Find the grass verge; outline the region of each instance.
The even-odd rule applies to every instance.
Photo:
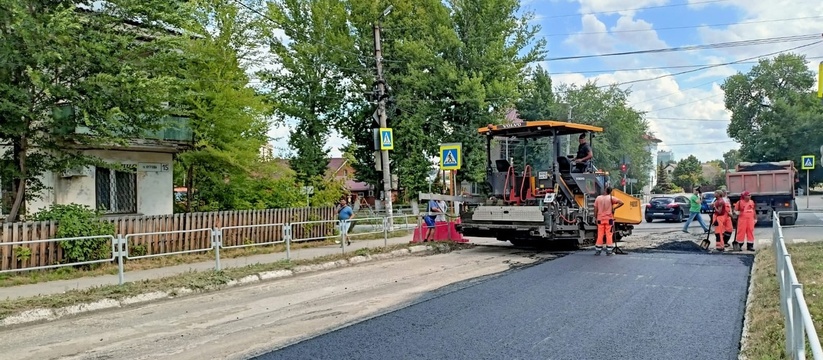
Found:
[[[748,360],[753,360],[787,359],[784,354],[785,344],[784,320],[780,309],[779,286],[777,279],[775,254],[771,247],[758,251],[754,265],[753,280],[754,284],[751,295],[751,306],[747,316],[749,323],[747,345],[744,354]],[[804,287],[804,296],[819,335],[823,330],[823,317],[823,259],[823,243],[808,243],[787,245],[799,281]]]
[[[412,244],[399,244],[386,247],[360,249],[352,253],[330,255],[311,259],[295,260],[291,261],[285,260],[273,263],[257,264],[235,268],[230,268],[219,271],[188,272],[183,274],[159,279],[130,282],[123,285],[110,285],[82,290],[73,290],[58,294],[0,301],[0,319],[28,310],[41,308],[54,309],[85,303],[90,303],[106,299],[119,300],[143,294],[154,292],[169,292],[172,296],[178,295],[182,288],[187,291],[200,292],[214,291],[222,288],[232,280],[238,279],[268,271],[285,270],[290,270],[303,265],[315,265],[347,259],[357,256],[375,255],[410,248]],[[470,244],[460,243],[440,242],[430,253],[441,253],[474,247]]]
[[[51,270],[29,271],[18,273],[8,273],[0,274],[0,287],[6,287],[39,283],[43,282],[74,279],[86,277],[117,274],[118,269],[117,262],[101,264],[93,269],[85,269],[66,267]],[[210,261],[214,261],[214,251],[209,251],[197,254],[174,255],[145,259],[127,260],[124,265],[126,272],[152,269],[178,265]],[[221,259],[226,259],[285,252],[285,244],[276,244],[274,245],[249,247],[236,249],[220,249]],[[336,238],[331,239],[291,243],[292,250],[335,245]],[[383,239],[383,234],[354,234],[349,237],[355,241]],[[408,235],[410,231],[400,230],[388,234],[389,239]]]

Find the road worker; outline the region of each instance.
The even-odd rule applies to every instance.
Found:
[[[596,250],[595,255],[600,255],[602,251],[605,237],[606,252],[608,257],[612,255],[614,247],[613,240],[614,211],[625,204],[620,200],[611,196],[612,190],[610,186],[605,188],[604,193],[596,198],[594,204],[594,214],[597,224],[597,229]],[[615,204],[619,206],[614,207]]]
[[[724,251],[732,236],[733,228],[731,217],[731,207],[729,203],[724,200],[724,193],[721,189],[714,192],[716,198],[712,205],[714,212],[714,220],[713,224],[715,227],[716,251]]]
[[[742,246],[745,240],[748,251],[754,251],[754,227],[757,221],[756,218],[756,205],[751,199],[751,194],[747,191],[743,191],[741,194],[741,198],[734,206],[735,213],[738,214],[737,231],[735,242],[735,249],[738,251],[742,250]]]

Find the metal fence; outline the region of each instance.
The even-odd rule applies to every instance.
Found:
[[[790,212],[773,213],[773,245],[775,253],[777,277],[780,289],[780,299],[781,311],[784,317],[786,344],[785,350],[788,357],[792,359],[806,359],[806,350],[807,340],[814,359],[823,360],[823,351],[809,310],[804,297],[802,284],[799,282],[792,264],[791,256],[787,250],[783,235],[783,226],[780,225],[779,218],[781,214],[794,214],[800,212],[788,211]]]
[[[347,221],[333,220],[305,221],[220,227],[183,230],[136,233],[114,236],[99,236],[16,241],[2,244],[12,246],[28,246],[47,242],[58,243],[94,239],[107,239],[111,244],[111,252],[102,259],[79,262],[64,262],[43,266],[28,266],[14,269],[0,270],[0,274],[107,263],[117,263],[119,284],[125,284],[125,260],[133,260],[178,255],[214,252],[215,270],[221,270],[221,250],[274,245],[281,244],[285,246],[286,259],[291,259],[291,245],[297,243],[333,239],[340,244],[342,253],[346,253],[352,237],[382,234],[383,246],[388,246],[389,232],[412,231],[422,222],[420,215],[405,215],[403,216],[355,218]],[[177,246],[169,246],[156,252],[148,252],[143,245],[147,238],[155,239],[161,245],[183,235],[196,235],[210,240],[205,242],[193,242],[182,250]],[[259,242],[258,238],[267,240]],[[393,220],[391,228],[389,220]]]

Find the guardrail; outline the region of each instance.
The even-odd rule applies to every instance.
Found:
[[[783,236],[782,227],[779,222],[779,214],[792,213],[798,213],[794,211],[786,211],[788,212],[773,213],[773,245],[775,253],[777,277],[780,288],[780,299],[781,311],[784,317],[786,340],[785,350],[788,357],[792,359],[806,359],[806,350],[807,340],[814,359],[823,360],[823,351],[809,310],[804,297],[802,284],[798,280],[792,264],[791,257],[787,250]]]
[[[341,244],[341,252],[346,253],[351,237],[382,234],[384,248],[388,246],[389,233],[393,231],[412,231],[422,223],[422,215],[401,215],[390,218],[384,217],[355,218],[347,221],[333,220],[305,221],[282,223],[231,226],[185,230],[150,232],[113,236],[109,235],[84,237],[31,240],[3,243],[10,246],[26,246],[50,242],[54,243],[94,239],[108,239],[111,244],[111,255],[104,258],[89,261],[25,267],[0,271],[0,274],[107,263],[117,263],[119,285],[125,284],[125,261],[167,256],[214,252],[215,270],[221,270],[221,250],[284,244],[287,259],[291,259],[291,244],[303,242],[334,239]],[[143,245],[146,238],[156,239],[159,244],[171,244],[177,241],[185,241],[185,234],[197,235],[198,241],[189,241],[183,246],[160,247],[158,251],[147,251]],[[257,243],[254,238],[266,240]],[[333,229],[329,232],[330,224],[333,224]],[[167,248],[175,251],[163,251]],[[175,250],[181,247],[185,250]]]

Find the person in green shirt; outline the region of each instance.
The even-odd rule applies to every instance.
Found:
[[[700,212],[701,208],[701,193],[699,188],[694,188],[692,196],[689,198],[690,208],[690,215],[682,230],[684,233],[688,233],[688,229],[692,221],[696,218],[698,222],[703,229],[705,233],[709,233],[709,229],[705,223]]]

